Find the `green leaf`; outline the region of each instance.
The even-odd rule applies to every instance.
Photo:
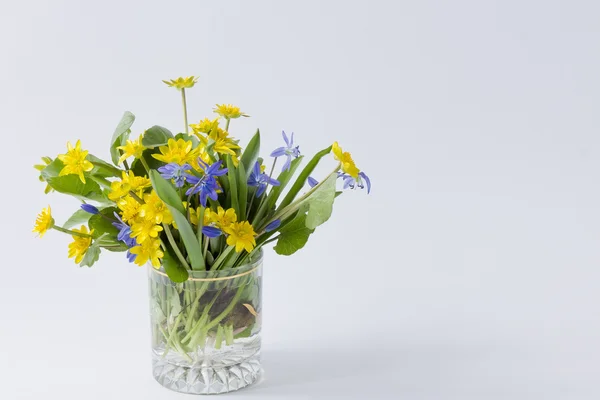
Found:
[[[79,263],[80,267],[84,267],[85,266],[90,267],[96,262],[99,260],[100,253],[101,251],[97,244],[93,243],[87,250],[80,264]]]
[[[177,210],[182,214],[186,214],[186,211],[182,203],[182,201],[173,185],[170,182],[163,178],[157,170],[150,170],[150,179],[153,187],[157,193],[160,198],[169,206]]]
[[[187,270],[182,266],[176,258],[171,255],[170,251],[165,251],[164,256],[162,260],[162,264],[169,278],[174,282],[179,283],[183,282],[187,280],[189,275]]]
[[[280,229],[280,234],[277,243],[274,247],[274,250],[281,255],[290,255],[294,253],[305,245],[309,237],[314,231],[314,229],[307,228],[306,223],[307,217],[304,210],[300,210],[292,221]]]
[[[118,212],[118,209],[114,207],[109,207],[101,210],[99,214],[93,215],[89,220],[89,228],[94,230],[92,237],[99,238],[100,236],[107,235],[116,237],[119,231],[117,228],[113,226],[111,221],[106,218],[114,219],[114,212]]]
[[[174,136],[174,140],[182,139],[186,141],[192,141],[193,145],[193,148],[196,148],[200,143],[198,137],[192,134],[180,133]]]
[[[258,129],[244,150],[240,161],[243,165],[246,172],[246,180],[247,180],[258,157],[259,152],[260,148],[260,133]]]
[[[168,207],[177,225],[180,234],[182,238],[190,260],[192,269],[197,270],[206,270],[201,247],[191,226],[186,217],[186,211],[178,194],[172,184],[160,176],[157,170],[150,170],[150,177],[153,187],[159,197]]]
[[[87,160],[91,162],[95,167],[88,173],[95,176],[104,177],[122,177],[122,170],[90,154],[87,155]]]
[[[150,169],[157,169],[165,165],[165,163],[156,159],[151,155],[156,154],[161,154],[158,148],[153,149],[147,149],[143,151],[142,156],[148,165]],[[148,173],[145,168],[140,159],[136,158],[131,164],[130,168],[134,173],[135,176],[148,176]]]
[[[111,141],[110,151],[111,157],[113,164],[118,165],[118,161],[120,157],[120,153],[117,147],[124,145],[126,141],[129,137],[130,129],[136,117],[130,112],[126,111],[120,121],[113,134]]]
[[[163,127],[156,125],[146,130],[142,139],[142,145],[147,148],[154,148],[160,146],[166,145],[169,139],[174,137],[170,131]]]
[[[71,227],[78,226],[84,224],[88,225],[87,224],[92,215],[92,214],[89,213],[81,209],[78,209],[62,226],[66,229],[70,229]]]
[[[294,199],[298,193],[304,186],[308,177],[313,171],[321,159],[323,157],[331,152],[331,145],[329,147],[321,151],[316,154],[302,171],[301,173],[290,190],[282,201],[277,208],[278,211],[290,204],[291,204]]]
[[[336,194],[336,187],[337,175],[332,173],[324,182],[323,181],[305,201],[309,206],[306,221],[306,228],[313,229],[327,221],[331,216],[333,208],[333,204]]]
[[[230,156],[226,157],[227,166],[228,170],[227,175],[229,183],[229,191],[228,195],[231,199],[231,206],[235,211],[238,216],[238,220],[244,220],[240,214],[239,202],[238,193],[237,188],[238,190],[237,181],[237,172],[233,164],[233,162]]]
[[[87,199],[102,202],[106,202],[106,198],[102,194],[102,190],[96,182],[90,178],[86,179],[86,183],[81,182],[79,176],[74,174],[59,176],[60,172],[64,166],[63,162],[57,158],[45,168],[41,171],[41,175],[46,182],[55,190],[58,192],[71,195],[81,200]]]
[[[241,163],[239,163],[238,168],[238,195],[239,201],[240,215],[237,219],[241,221],[246,220],[246,209],[248,198],[248,188],[245,169],[244,165]]]

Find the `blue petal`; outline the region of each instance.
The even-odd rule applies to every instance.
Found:
[[[289,147],[291,146],[287,136],[285,132],[283,131],[282,130],[282,135],[285,142],[288,148]],[[293,136],[293,133],[292,134]]]
[[[312,189],[314,187],[318,184],[318,181],[312,177],[310,175],[307,180],[309,185]]]
[[[98,214],[99,212],[98,208],[90,204],[83,203],[85,204],[81,204],[81,209],[91,214]]]
[[[261,184],[258,188],[256,195],[256,197],[259,197],[265,192],[267,184]]]
[[[272,157],[281,157],[285,155],[286,155],[286,148],[284,147],[280,147],[276,149],[269,155]]]
[[[369,195],[371,187],[371,183],[369,178],[364,172],[360,172],[359,175],[360,176],[366,181],[367,188],[367,192]]]
[[[267,176],[267,182],[273,186],[279,186],[280,184],[281,183],[277,180],[273,178],[271,178]]]
[[[209,226],[206,226],[202,227],[202,233],[208,237],[210,238],[214,238],[220,236],[222,233],[223,232],[219,229],[215,227]]]
[[[282,172],[285,171],[289,170],[291,165],[291,155],[287,154],[286,153],[287,157],[286,161],[282,168]]]
[[[268,232],[269,232],[276,229],[281,225],[281,221],[280,219],[276,219],[270,223],[265,227],[265,231]]]

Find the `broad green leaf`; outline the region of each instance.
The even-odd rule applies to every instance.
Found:
[[[110,207],[100,210],[100,214],[93,215],[89,220],[89,228],[94,230],[93,235],[94,238],[98,238],[101,236],[106,235],[116,237],[119,232],[117,228],[112,225],[114,218],[114,212],[118,212],[118,209],[114,207]]]
[[[158,148],[153,149],[147,149],[143,151],[142,156],[148,165],[150,169],[157,169],[165,165],[165,163],[156,159],[151,155],[156,154],[161,154]],[[134,173],[135,176],[148,176],[148,173],[140,160],[136,158],[131,164],[130,168]]]
[[[146,130],[142,139],[142,145],[147,148],[154,148],[160,146],[166,145],[169,139],[174,137],[170,131],[163,127],[156,125]]]
[[[188,272],[180,263],[177,259],[171,255],[170,250],[164,252],[164,256],[162,260],[162,264],[168,276],[173,282],[180,283],[186,281],[188,278]]]
[[[88,153],[87,160],[90,161],[95,167],[88,173],[95,176],[104,177],[121,177],[122,171],[121,169],[117,168],[110,164]]]
[[[157,170],[150,170],[150,177],[153,187],[160,199],[166,204],[174,219],[184,243],[189,258],[191,263],[192,269],[197,270],[205,270],[205,265],[201,247],[191,226],[186,217],[186,211],[178,194],[172,184],[160,176]]]
[[[258,129],[255,134],[251,139],[244,151],[241,157],[240,163],[243,164],[246,174],[246,179],[248,178],[257,159],[260,149],[260,133]]]
[[[198,137],[192,134],[180,133],[174,136],[174,140],[182,139],[186,141],[192,141],[193,145],[193,148],[196,148],[200,143]]]
[[[130,129],[136,117],[130,112],[126,111],[120,121],[113,134],[111,141],[110,149],[111,159],[114,165],[118,165],[118,161],[120,157],[120,153],[117,147],[124,145],[129,136]]]
[[[314,229],[328,220],[332,213],[334,200],[336,193],[336,184],[337,176],[333,173],[323,182],[315,190],[305,201],[309,206],[306,221],[306,227],[310,229]]]
[[[59,176],[60,172],[65,165],[57,158],[45,168],[41,171],[41,175],[46,182],[55,190],[58,192],[72,195],[81,200],[86,199],[102,202],[106,202],[106,200],[102,194],[102,190],[98,184],[89,177],[86,179],[86,183],[81,182],[79,176],[74,174]]]
[[[101,251],[99,247],[94,242],[87,250],[80,264],[79,263],[80,267],[84,267],[85,266],[90,267],[96,262],[99,260],[100,252]]]
[[[282,228],[280,228],[280,234],[277,243],[274,247],[274,250],[281,255],[290,255],[294,253],[305,245],[309,237],[314,231],[314,229],[307,228],[306,223],[307,216],[302,209],[293,220]]]
[[[323,157],[331,152],[331,145],[329,147],[321,151],[316,154],[302,171],[301,173],[290,190],[282,201],[277,208],[277,210],[280,210],[290,204],[291,204],[294,199],[298,193],[306,183],[308,177],[313,171],[321,159]]]
[[[64,228],[69,229],[74,226],[78,226],[84,224],[88,225],[87,224],[92,215],[92,214],[89,213],[79,208],[63,225]]]
[[[241,163],[239,163],[237,171],[238,173],[237,181],[238,187],[238,195],[239,201],[240,215],[237,219],[241,221],[246,220],[246,209],[248,198],[248,187],[246,177],[245,166]]]
[[[186,214],[186,211],[182,203],[182,201],[173,185],[170,182],[163,178],[157,170],[150,170],[150,179],[153,187],[157,193],[160,198],[169,206],[177,210],[182,214]]]
[[[238,220],[242,221],[244,218],[240,214],[237,180],[237,172],[233,164],[233,162],[230,156],[226,157],[227,166],[228,170],[227,175],[229,183],[229,191],[228,195],[231,199],[231,206],[235,211],[238,216]]]

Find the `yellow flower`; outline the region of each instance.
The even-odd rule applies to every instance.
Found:
[[[227,132],[220,128],[217,126],[209,132],[206,136],[199,132],[193,132],[199,139],[203,146],[204,147],[208,146],[208,143],[211,139],[215,142],[213,146],[214,151],[221,154],[228,154],[235,158],[237,155],[236,151],[240,149],[240,147]]]
[[[142,266],[150,261],[154,268],[160,268],[160,260],[164,255],[160,248],[160,240],[148,239],[141,244],[130,249],[131,253],[136,255],[135,264]]]
[[[256,235],[252,226],[247,220],[242,222],[236,222],[226,227],[223,227],[223,231],[229,235],[227,238],[227,244],[231,246],[235,246],[235,252],[241,252],[244,248],[247,252],[251,252],[254,247],[256,243],[254,236]]]
[[[188,76],[190,77],[180,77],[173,80],[164,80],[162,81],[170,87],[174,87],[180,90],[182,89],[191,88],[197,83],[198,77],[192,76]]]
[[[230,104],[216,104],[216,109],[215,107],[214,112],[227,119],[234,119],[238,118],[242,116],[245,117],[250,117],[241,111],[239,107],[234,106]]]
[[[135,140],[127,140],[125,146],[119,146],[118,149],[123,151],[123,153],[117,162],[120,164],[128,158],[131,157],[137,158],[141,158],[143,152],[145,148],[142,144],[142,134]]]
[[[141,206],[139,214],[142,217],[150,220],[157,224],[166,223],[164,224],[169,224],[173,222],[172,216],[169,210],[163,201],[159,197],[155,191],[153,191],[149,194],[145,194],[143,199],[144,199],[145,204]]]
[[[152,157],[160,161],[167,163],[175,162],[180,165],[186,163],[193,164],[199,155],[199,148],[192,149],[193,145],[192,141],[186,141],[181,138],[177,140],[172,138],[168,140],[167,146],[163,146],[159,147],[161,154],[153,154]]]
[[[50,229],[54,226],[54,220],[51,214],[51,209],[49,205],[41,211],[37,216],[34,227],[33,232],[37,232],[40,238]]]
[[[138,201],[131,196],[127,195],[119,200],[117,203],[118,208],[121,210],[121,216],[123,221],[125,222],[129,221],[133,222],[140,213],[140,210],[142,206]]]
[[[153,220],[142,218],[138,218],[132,223],[131,228],[132,232],[130,236],[133,238],[136,238],[138,244],[141,244],[149,238],[157,238],[159,233],[164,229],[161,226],[156,224]]]
[[[349,152],[343,152],[337,141],[333,143],[332,148],[333,153],[336,160],[340,161],[342,170],[344,172],[356,179],[360,171],[356,166]]]
[[[218,122],[219,118],[218,117],[213,120],[206,118],[202,120],[197,124],[192,124],[188,125],[192,128],[194,134],[197,134],[202,133],[206,134],[210,133],[213,129],[218,127]]]
[[[60,171],[59,176],[74,174],[79,175],[80,180],[84,183],[86,183],[84,175],[84,172],[90,172],[93,168],[93,164],[86,159],[88,151],[84,150],[81,150],[81,144],[79,139],[74,148],[69,141],[67,145],[68,152],[57,156],[64,164],[64,168]]]
[[[205,211],[205,221],[209,220],[209,223],[215,223],[217,227],[222,229],[229,226],[237,221],[237,216],[235,210],[232,208],[227,209],[226,212],[220,205],[217,209],[217,213],[207,208]]]
[[[75,257],[75,263],[78,264],[81,262],[85,254],[90,246],[92,242],[92,235],[94,231],[93,228],[89,233],[86,226],[82,225],[80,229],[73,229],[73,231],[81,233],[91,235],[88,237],[83,237],[72,235],[72,238],[75,240],[69,244],[68,258]]]
[[[34,165],[34,168],[40,172],[46,168],[52,161],[52,159],[48,157],[42,157],[42,162],[45,164],[38,164]],[[45,188],[44,193],[47,194],[53,190],[51,186],[48,183]],[[40,174],[39,179],[41,182],[45,182],[45,179]]]
[[[117,201],[121,198],[127,195],[130,191],[134,191],[137,194],[141,196],[141,192],[146,188],[151,187],[151,182],[148,178],[144,177],[135,176],[132,170],[127,172],[123,171],[122,174],[122,179],[119,181],[115,181],[111,182],[111,191],[108,196],[110,200]]]

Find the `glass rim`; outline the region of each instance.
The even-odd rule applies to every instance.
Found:
[[[261,267],[264,253],[262,247],[252,259],[240,266],[233,268],[218,270],[212,270],[188,271],[189,276],[186,282],[190,281],[211,282],[229,280],[250,274]],[[149,268],[155,273],[168,278],[163,266],[158,269],[154,268],[150,263]]]

